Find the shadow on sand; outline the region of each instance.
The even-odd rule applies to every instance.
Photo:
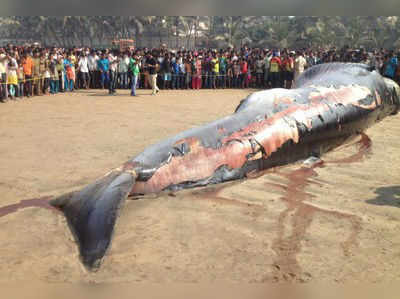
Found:
[[[376,198],[372,199],[366,200],[367,203],[377,205],[381,205],[392,206],[400,208],[400,185],[396,185],[398,186],[391,186],[381,187],[376,189],[375,192],[377,194]]]
[[[118,94],[111,95],[107,92],[108,93],[98,93],[88,94],[88,96],[93,97],[111,97],[109,98],[116,97],[131,97],[130,95],[130,94]],[[140,94],[136,96],[134,96],[131,98],[136,98],[144,96],[152,96],[151,92],[150,94]]]

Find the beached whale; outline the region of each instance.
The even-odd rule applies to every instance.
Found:
[[[165,190],[178,190],[245,178],[250,173],[314,156],[318,157],[341,144],[381,119],[398,111],[400,106],[398,85],[393,81],[384,78],[364,65],[356,64],[333,63],[314,66],[303,73],[295,82],[296,88],[291,90],[277,89],[255,92],[242,101],[233,114],[203,126],[186,131],[147,148],[140,154],[102,177],[82,190],[65,195],[53,200],[51,204],[62,210],[78,244],[82,262],[88,269],[97,269],[110,244],[118,212],[127,197],[159,192]]]

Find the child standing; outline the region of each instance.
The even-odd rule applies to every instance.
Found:
[[[44,77],[43,92],[45,95],[49,95],[50,85],[51,78],[50,67],[50,60],[46,58],[45,57],[44,66],[45,64]]]
[[[24,70],[21,61],[16,62],[18,63],[17,75],[18,79],[18,92],[19,90],[18,96],[19,98],[23,98],[24,97],[24,93],[25,79]]]
[[[55,94],[58,93],[59,87],[59,76],[57,64],[57,60],[55,56],[56,55],[52,55],[50,62],[50,92],[51,94]]]

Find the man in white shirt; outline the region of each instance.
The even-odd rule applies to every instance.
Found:
[[[311,51],[307,57],[306,59],[307,63],[307,67],[310,67],[316,65],[317,63],[316,57],[314,55],[312,51]]]
[[[305,58],[303,56],[302,52],[298,51],[297,54],[297,56],[294,63],[294,78],[295,82],[296,80],[301,73],[304,72],[305,67],[307,66],[307,62]]]
[[[263,82],[262,82],[264,70],[264,63],[265,65],[264,59],[262,55],[259,55],[258,58],[255,63],[256,77],[256,84],[258,88],[262,88],[263,86]]]
[[[125,54],[121,57],[120,58],[118,66],[118,76],[120,84],[120,88],[127,89],[128,87],[128,68],[130,60],[126,52]]]
[[[108,53],[109,67],[109,94],[111,95],[115,95],[116,93],[117,72],[118,68],[118,64],[119,60],[117,56],[114,56],[111,52],[109,55]]]
[[[90,53],[88,57],[88,63],[90,86],[92,88],[98,88],[99,76],[100,78],[99,73],[97,64],[98,64],[99,56],[94,51]]]
[[[89,74],[88,61],[88,57],[86,56],[86,52],[83,52],[78,62],[78,66],[80,74],[80,78],[82,83],[82,88],[84,88],[88,89],[89,87]]]
[[[269,52],[268,51],[265,55],[264,60],[264,88],[269,88],[270,86],[270,80],[269,73],[270,65],[270,61],[272,57],[271,57]]]
[[[7,83],[7,67],[9,59],[9,57],[5,52],[4,48],[0,48],[0,100],[5,101],[8,99],[8,91],[6,83]]]

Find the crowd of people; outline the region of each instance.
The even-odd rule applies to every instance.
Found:
[[[291,88],[294,80],[307,68],[317,64],[329,62],[353,62],[369,64],[385,76],[400,82],[400,52],[382,49],[369,51],[362,49],[353,50],[347,47],[340,49],[332,48],[328,50],[303,49],[294,51],[290,49],[265,49],[244,47],[240,49],[226,48],[228,49],[173,50],[162,47],[155,49],[144,48],[127,50],[78,48],[68,49],[54,47],[22,46],[8,45],[0,49],[0,101],[64,92],[72,92],[78,89],[107,89],[110,95],[114,95],[117,89],[129,89],[132,96],[136,96],[137,88],[152,89],[152,94],[156,95],[160,89],[206,89],[229,88],[257,88],[264,89],[280,87]]]

